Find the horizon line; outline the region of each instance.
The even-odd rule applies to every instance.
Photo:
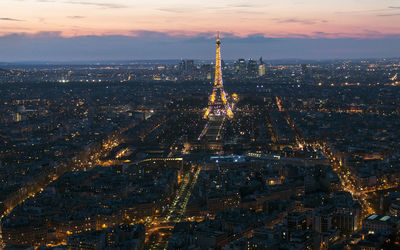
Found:
[[[91,34],[92,33],[69,35],[61,31],[44,30],[37,32],[30,33],[28,32],[12,32],[0,34],[0,38],[5,38],[15,36],[32,39],[45,38],[58,38],[69,39],[91,37],[115,37],[138,38],[158,38],[162,37],[166,38],[189,39],[198,38],[211,39],[215,39],[216,37],[214,32],[207,31],[203,32],[192,32],[168,31],[138,30],[133,30],[122,33],[113,33]],[[318,32],[306,33],[252,33],[241,35],[237,33],[227,32],[220,32],[221,40],[226,39],[246,39],[253,38],[276,39],[311,39],[309,40],[326,39],[332,40],[341,39],[353,39],[368,40],[391,39],[400,39],[400,33],[382,33],[374,31],[375,32],[349,33],[330,33],[319,31]]]
[[[42,65],[49,64],[47,65],[66,64],[77,64],[81,63],[86,65],[93,64],[109,64],[118,63],[125,64],[141,62],[157,62],[174,61],[179,62],[183,60],[191,60],[200,62],[203,61],[210,61],[211,63],[215,61],[215,59],[182,58],[181,59],[175,58],[168,59],[127,59],[115,59],[93,60],[46,60],[8,61],[0,61],[0,65],[12,65],[35,64]],[[302,61],[320,62],[333,61],[344,61],[348,60],[352,61],[363,60],[400,60],[400,56],[396,57],[365,57],[343,58],[325,58],[321,59],[295,58],[283,58],[267,59],[262,56],[259,57],[260,58],[247,57],[239,57],[235,59],[226,59],[220,58],[224,61],[229,61],[233,62],[240,59],[251,60],[257,61],[262,57],[264,62],[289,61],[287,62]]]

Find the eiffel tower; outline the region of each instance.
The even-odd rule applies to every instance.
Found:
[[[211,116],[225,116],[229,118],[233,118],[233,113],[229,104],[227,100],[226,94],[223,87],[222,73],[221,64],[221,53],[220,49],[221,43],[220,37],[218,32],[216,43],[216,54],[215,73],[215,77],[212,94],[210,95],[209,100],[208,107],[203,117],[205,119]]]
[[[233,118],[233,113],[227,99],[227,95],[224,90],[223,85],[221,63],[221,50],[220,52],[221,42],[220,37],[218,32],[216,43],[216,53],[215,74],[215,78],[211,95],[209,97],[208,107],[203,117],[205,119],[209,119],[205,127],[199,137],[199,139],[206,135],[208,140],[219,140],[221,137],[220,133],[222,128],[223,123],[226,118]]]

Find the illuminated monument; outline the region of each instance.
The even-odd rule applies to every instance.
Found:
[[[199,137],[198,140],[204,139],[211,143],[207,144],[207,149],[220,149],[222,146],[221,141],[222,137],[222,133],[223,126],[225,119],[233,118],[233,113],[230,105],[227,99],[227,95],[224,90],[223,85],[221,63],[221,54],[220,50],[221,42],[218,32],[218,36],[216,42],[216,53],[215,74],[215,78],[212,92],[209,98],[208,107],[204,114],[203,118],[208,120],[206,125]]]
[[[216,54],[215,73],[215,77],[212,94],[210,95],[209,100],[208,107],[203,117],[204,119],[208,118],[212,119],[214,115],[215,116],[224,116],[229,118],[233,118],[233,113],[229,104],[227,100],[226,94],[223,87],[222,73],[221,64],[221,54],[220,49],[221,41],[219,37],[219,32],[216,42]]]

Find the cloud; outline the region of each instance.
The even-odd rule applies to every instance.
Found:
[[[0,17],[0,21],[17,21],[15,22],[25,21],[23,20],[17,19],[5,17]]]
[[[181,8],[176,7],[172,7],[170,8],[160,8],[157,10],[165,12],[178,14],[183,13],[190,13],[188,12],[192,13],[198,9],[191,8],[187,8],[179,7]]]
[[[58,0],[35,0],[36,2],[43,3],[57,3],[57,2],[61,3],[70,4],[85,5],[103,8],[113,9],[124,8],[130,7],[129,6],[121,4],[111,3],[113,2],[107,2],[101,3],[88,1],[70,0],[66,0],[62,1]],[[22,1],[24,0],[19,0]]]
[[[133,30],[129,32],[135,37],[142,37],[149,38],[170,37],[171,35],[171,34],[163,32],[154,31],[148,30]]]
[[[41,61],[45,62],[54,61],[87,61],[122,60],[190,58],[199,59],[213,59],[215,55],[215,32],[207,32],[190,36],[183,36],[173,35],[169,32],[157,32],[146,30],[133,31],[131,36],[112,35],[106,36],[90,36],[62,37],[60,31],[46,31],[35,34],[18,33],[0,37],[0,61]],[[394,34],[390,37],[385,36],[381,38],[373,37],[367,38],[350,38],[348,33],[327,33],[322,31],[313,33],[310,38],[303,34],[279,34],[283,37],[275,38],[268,37],[264,34],[253,34],[246,37],[239,37],[232,34],[222,35],[222,55],[224,59],[255,58],[262,56],[267,59],[281,59],[288,58],[311,59],[392,57],[400,52],[400,35]],[[359,32],[370,33],[376,33],[372,30],[362,30]],[[298,36],[293,38],[286,36]]]
[[[294,23],[308,25],[312,25],[318,23],[325,23],[328,21],[324,20],[307,19],[289,18],[274,18],[270,19],[272,20],[279,23]]]
[[[400,16],[400,13],[384,13],[382,14],[378,14],[375,16],[381,17],[385,17]],[[388,9],[393,11],[398,10],[400,10],[400,6],[389,6]]]
[[[341,11],[337,11],[333,13],[335,14],[365,14],[374,13],[385,12],[389,11],[387,10],[392,8],[393,7],[388,7],[388,8],[380,9],[373,9],[359,10],[355,10]],[[396,8],[395,6],[394,8]]]
[[[61,38],[62,36],[62,32],[60,31],[43,31],[32,34],[24,33],[18,34],[21,36],[27,38],[35,39],[36,38],[43,38],[45,39],[59,37]]]
[[[100,3],[84,1],[64,1],[64,3],[72,4],[83,5],[93,6],[102,8],[115,9],[122,8],[126,8],[129,6],[125,5],[112,3]]]
[[[84,16],[67,16],[67,18],[72,19],[82,19],[87,17]]]
[[[238,8],[250,8],[257,7],[257,5],[249,3],[243,3],[241,4],[233,4],[229,5],[229,7]]]
[[[221,38],[244,39],[252,39],[255,41],[259,38],[294,38],[317,39],[321,38],[338,39],[344,38],[361,39],[371,39],[396,38],[400,36],[400,33],[383,33],[377,30],[365,29],[360,29],[359,32],[345,33],[347,32],[327,32],[318,30],[310,33],[278,32],[264,32],[252,33],[245,35],[233,32],[221,32]],[[213,39],[216,37],[218,30],[211,30],[199,32],[195,31],[169,30],[162,31],[148,30],[131,30],[126,32],[118,34],[114,33],[106,33],[99,35],[90,35],[93,36],[104,37],[117,36],[130,38],[153,39],[155,38],[160,39],[167,39],[175,41],[181,39],[190,40],[194,41],[198,39]],[[71,36],[67,36],[61,31],[43,31],[36,33],[30,33],[28,29],[26,29],[28,32],[24,32],[14,33],[14,35],[17,35],[33,37],[67,37],[71,38]],[[86,17],[74,16],[73,16],[67,18],[84,18]],[[86,35],[75,35],[74,37],[86,37]],[[3,33],[5,35],[13,33]]]
[[[396,16],[400,16],[400,13],[396,13],[392,14],[382,14],[376,15],[379,17],[389,17]]]
[[[313,32],[310,38],[314,38],[317,39],[321,38],[332,39],[385,39],[398,38],[400,34],[384,34],[378,31],[374,30],[365,29],[359,31],[361,32],[357,33],[347,33],[341,32],[343,33],[337,32],[325,32],[321,31]]]
[[[218,31],[216,31],[192,32],[180,31],[174,30],[162,32],[163,31],[141,30],[130,30],[130,35],[134,37],[151,38],[165,38],[167,37],[173,39],[179,38],[182,39],[197,39],[199,38],[204,39],[208,39],[212,38],[213,40],[216,36]],[[220,37],[239,37],[232,33],[226,32],[222,32]]]

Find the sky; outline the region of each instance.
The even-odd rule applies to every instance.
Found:
[[[400,57],[400,0],[199,0],[45,0],[0,0],[0,61],[34,61],[109,60],[163,59],[193,58],[198,59],[211,59],[213,55],[213,42],[216,31],[221,31],[223,40],[223,57],[227,59],[245,58],[262,56],[267,59],[295,58],[312,59],[386,57]]]

